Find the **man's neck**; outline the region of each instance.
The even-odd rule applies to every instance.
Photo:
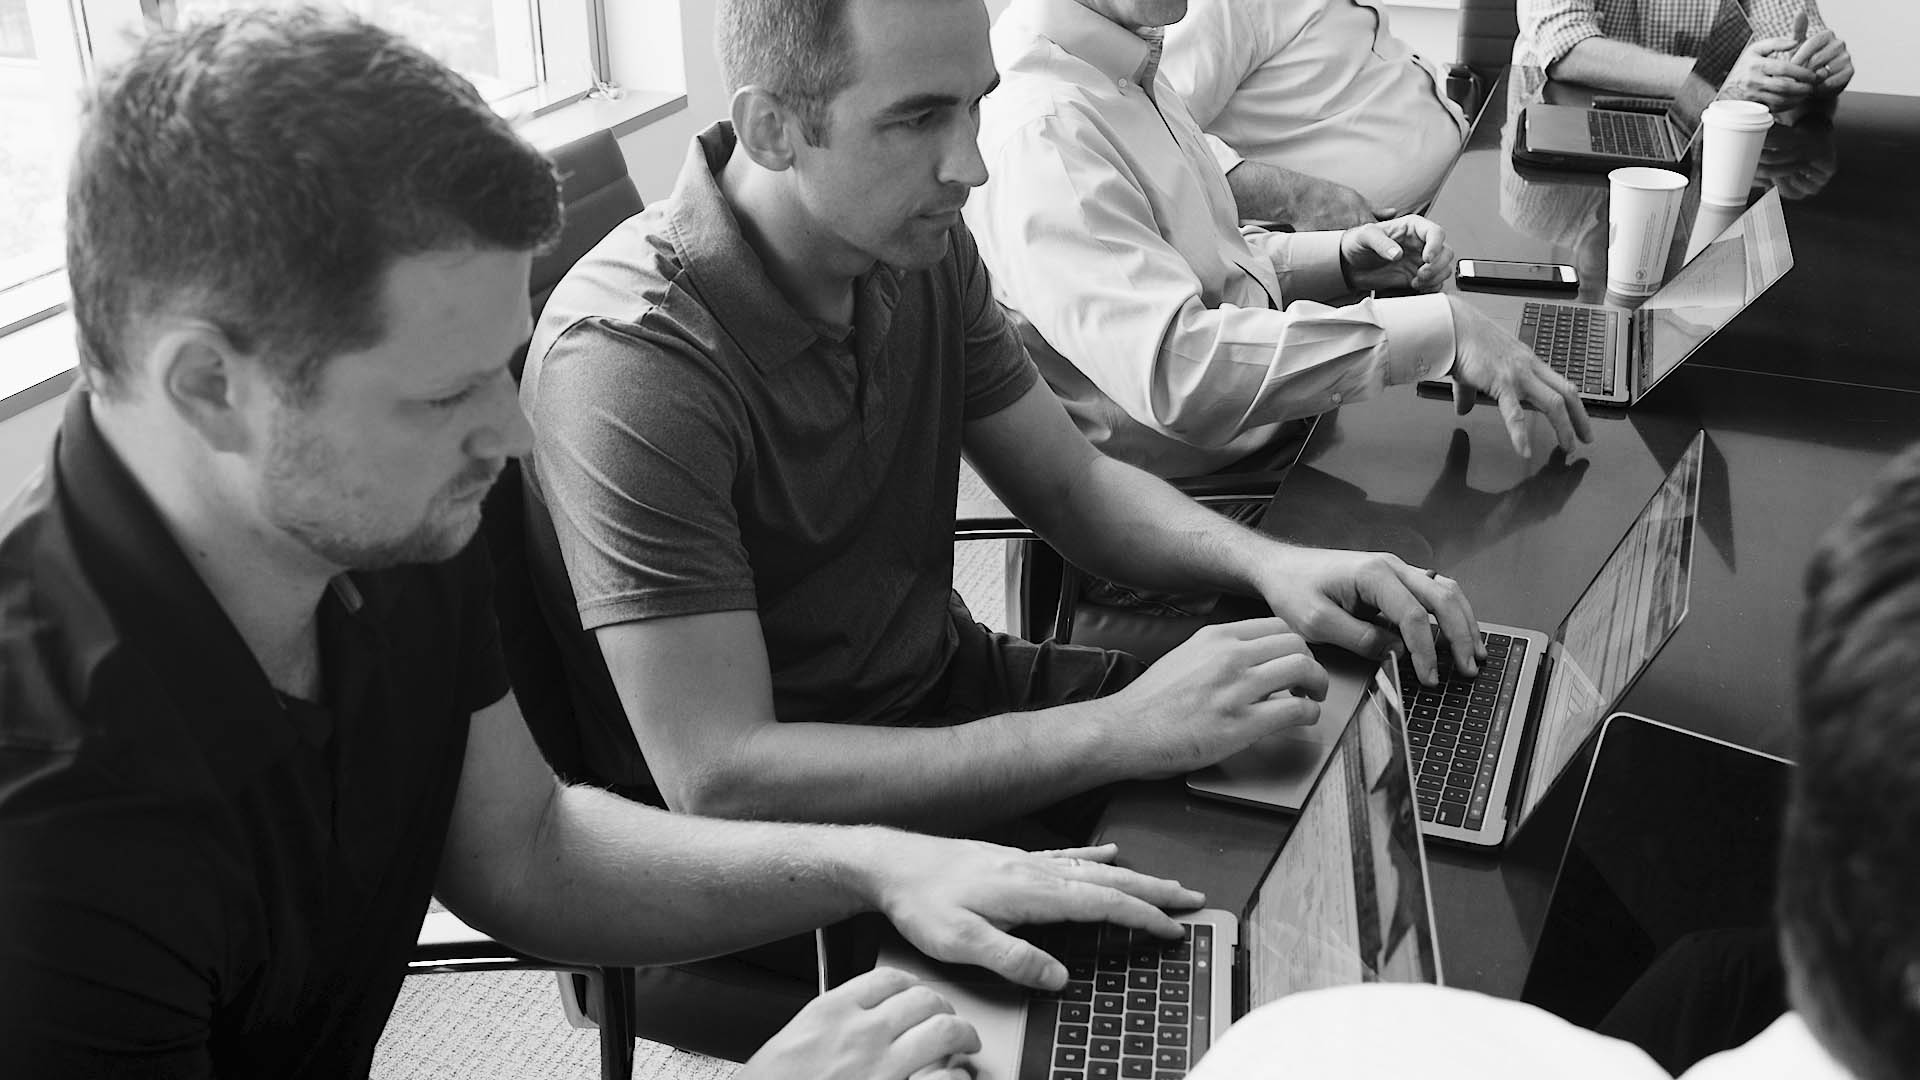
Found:
[[[190,453],[141,423],[130,407],[104,407],[95,397],[92,410],[96,428],[156,508],[163,523],[277,689],[299,697],[316,697],[319,671],[317,617],[320,599],[336,570],[257,518],[241,512],[216,483],[206,482],[213,470],[189,459]]]
[[[852,323],[857,278],[871,268],[871,260],[859,266],[834,239],[825,235],[800,211],[782,174],[768,172],[737,149],[719,177],[719,187],[733,210],[744,238],[760,259],[771,281],[801,314],[830,325],[843,326]]]

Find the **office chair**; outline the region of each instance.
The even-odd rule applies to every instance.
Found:
[[[1514,45],[1518,32],[1516,0],[1461,0],[1457,41],[1457,61],[1471,70],[1488,87],[1511,62]]]
[[[518,463],[511,461],[483,503],[481,527],[495,567],[495,608],[510,680],[536,742],[556,774],[572,780],[585,770],[571,718],[555,710],[554,701],[564,701],[564,685],[549,678],[560,662],[555,645],[541,630],[522,540],[524,494]],[[575,1026],[592,1026],[587,1016],[598,1017],[602,1080],[628,1080],[632,1071],[636,972],[634,968],[556,963],[519,952],[482,935],[448,912],[434,911],[424,921],[409,974],[464,972],[526,968],[560,971],[563,1004]],[[535,315],[572,264],[616,226],[643,207],[613,135],[601,132],[562,147],[552,155],[562,180],[563,229],[555,248],[534,258],[530,278],[530,303]],[[524,362],[524,354],[512,363],[516,379]]]
[[[560,969],[563,1005],[575,1026],[601,1025],[603,1070],[623,1077],[629,1069],[634,1037],[742,1062],[818,991],[815,976],[800,983],[734,957],[724,956],[690,963],[643,968],[619,967],[594,969],[530,962]],[[528,556],[531,526],[520,463],[510,462],[485,500],[482,524],[495,570],[495,610],[509,677],[531,734],[556,776],[571,783],[607,786],[583,746],[561,647],[542,608]],[[532,261],[529,298],[536,314],[571,267],[618,225],[643,208],[615,139],[603,132],[561,148],[553,156],[561,174],[566,220],[556,247]],[[784,943],[795,967],[815,969],[816,940],[801,937]],[[618,1052],[628,1063],[617,1070],[603,1057]],[[485,953],[484,939],[475,933],[471,949]],[[516,380],[524,367],[524,355],[512,364]]]

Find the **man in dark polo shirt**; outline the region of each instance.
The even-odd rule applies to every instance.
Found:
[[[931,953],[990,965],[1036,986],[1065,983],[1060,964],[1000,929],[1026,920],[1107,919],[1177,935],[1153,904],[1194,904],[1197,894],[1102,864],[1111,848],[1051,857],[888,830],[705,821],[558,784],[540,759],[503,679],[484,546],[474,542],[482,493],[530,437],[507,367],[527,331],[528,259],[558,225],[554,175],[463,80],[396,38],[348,18],[256,11],[149,39],[90,95],[70,182],[68,259],[85,386],[73,393],[46,468],[0,514],[0,1075],[22,1077],[364,1077],[432,892],[473,925],[538,955],[624,964],[671,961],[740,948],[876,907]],[[874,1077],[957,1076],[945,1066],[976,1039],[937,996],[883,970],[815,1000],[747,1065],[742,1077],[824,1076],[853,1060]]]
[[[1479,646],[1461,590],[1389,556],[1291,548],[1217,517],[1146,474],[1099,456],[1038,377],[992,291],[958,210],[985,175],[974,141],[979,101],[996,83],[981,0],[722,0],[718,48],[733,94],[730,118],[695,139],[673,196],[617,228],[553,293],[535,331],[521,393],[537,435],[528,486],[547,609],[569,635],[585,734],[603,777],[678,808],[725,816],[898,823],[954,832],[985,828],[1119,779],[1183,774],[1314,716],[1326,680],[1299,635],[1371,652],[1404,634],[1424,672],[1435,666],[1431,613],[1468,669]],[[1011,509],[1086,570],[1151,589],[1236,590],[1263,597],[1280,617],[1209,628],[1147,670],[1129,656],[1016,641],[979,627],[951,589],[953,506],[962,451]],[[1348,612],[1383,612],[1385,628]]]

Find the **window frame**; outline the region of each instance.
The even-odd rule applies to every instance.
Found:
[[[512,0],[525,6],[531,17],[536,83],[489,101],[494,108],[518,126],[590,97],[617,98],[623,93],[612,77],[605,0]],[[85,83],[103,65],[113,63],[130,52],[132,38],[125,32],[145,26],[156,0],[37,0],[40,11],[65,8],[68,34],[58,42],[37,41],[35,63],[52,63],[48,56],[72,42],[69,73]],[[70,301],[63,258],[59,264],[16,281],[0,283],[0,344],[14,333],[67,311]],[[579,59],[574,74],[556,78],[552,57],[562,50]],[[0,371],[0,400],[7,396],[5,385],[14,382]],[[99,46],[118,35],[128,44]]]

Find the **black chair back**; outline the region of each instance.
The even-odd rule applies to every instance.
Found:
[[[1518,35],[1516,0],[1461,0],[1457,46],[1457,58],[1481,78],[1483,85],[1489,86],[1511,62],[1514,43]]]
[[[482,529],[495,569],[494,605],[510,682],[535,741],[558,776],[571,781],[592,781],[574,714],[561,650],[541,610],[527,551],[527,495],[519,461],[510,462],[483,504]],[[553,248],[533,259],[529,285],[531,309],[537,318],[553,290],[575,263],[625,220],[644,208],[613,134],[602,131],[560,148],[552,156],[560,176],[564,219],[561,235]],[[524,353],[512,365],[517,380],[524,364]]]

